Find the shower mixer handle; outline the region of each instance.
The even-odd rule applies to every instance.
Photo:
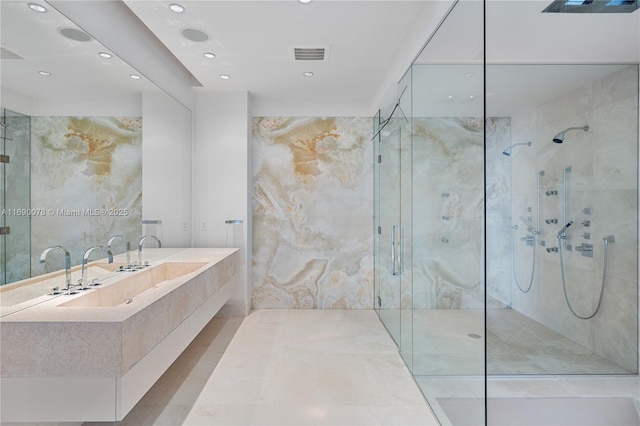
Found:
[[[575,251],[581,252],[582,256],[593,258],[593,244],[590,244],[584,243],[580,245],[575,247]]]

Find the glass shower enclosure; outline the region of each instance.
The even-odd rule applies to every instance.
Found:
[[[0,163],[2,180],[0,188],[0,285],[30,277],[31,272],[30,207],[30,137],[31,130],[29,117],[4,108],[0,108],[0,140],[1,144]]]
[[[458,1],[397,86],[398,103],[374,119],[375,221],[375,308],[436,416],[443,425],[523,424],[524,418],[503,417],[510,410],[542,425],[563,417],[561,403],[585,403],[594,407],[603,402],[584,398],[590,396],[628,396],[628,388],[638,389],[638,91],[638,63],[605,63],[595,52],[592,60],[556,64],[507,52],[497,46],[514,22],[499,26],[500,18],[534,2]],[[606,402],[610,414],[623,411]],[[587,410],[570,406],[568,413]],[[636,416],[633,397],[628,401]]]

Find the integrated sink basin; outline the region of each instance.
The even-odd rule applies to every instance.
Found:
[[[122,272],[122,274],[130,274],[125,278],[104,286],[95,287],[90,291],[57,306],[59,307],[112,307],[131,303],[134,299],[162,286],[174,280],[187,278],[186,276],[208,266],[208,262],[166,262],[156,265],[147,267],[135,272]]]
[[[150,259],[151,265],[136,271],[115,271],[120,267],[96,262],[89,271],[89,282],[95,277],[102,279],[101,285],[70,295],[47,296],[45,301],[0,317],[0,344],[5,350],[0,351],[0,401],[3,422],[56,422],[121,421],[195,337],[231,297],[239,283],[240,250],[233,248],[210,248],[154,249],[162,260]]]

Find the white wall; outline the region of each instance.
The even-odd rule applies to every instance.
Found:
[[[191,184],[191,176],[192,129],[191,112],[164,92],[143,93],[142,105],[143,127],[143,174],[142,187],[143,199],[142,220],[162,220],[161,240],[164,247],[189,247],[191,243],[191,205],[192,201]]]
[[[250,178],[252,153],[249,135],[249,97],[247,92],[203,92],[196,92],[194,113],[193,164],[193,247],[225,247],[227,243],[227,228],[233,228],[233,239],[237,241],[239,232],[243,239],[241,272],[236,290],[229,302],[222,311],[223,315],[245,315],[249,313],[251,288],[246,278],[251,276],[251,257],[246,255],[251,253],[252,227]],[[227,225],[224,221],[239,219],[243,221],[243,226]]]

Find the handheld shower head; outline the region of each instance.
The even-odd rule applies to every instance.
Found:
[[[574,222],[573,220],[570,220],[564,227],[560,229],[560,230],[557,234],[557,238],[559,239],[563,239],[566,231]]]
[[[512,148],[519,145],[524,145],[531,146],[532,142],[530,140],[529,142],[521,143],[516,143],[509,146],[501,153],[506,156],[510,156]]]
[[[567,131],[576,129],[585,131],[585,132],[589,130],[589,127],[590,126],[586,125],[582,127],[572,127],[565,129],[565,130],[558,133],[553,137],[553,142],[559,144],[564,142],[565,134]]]

